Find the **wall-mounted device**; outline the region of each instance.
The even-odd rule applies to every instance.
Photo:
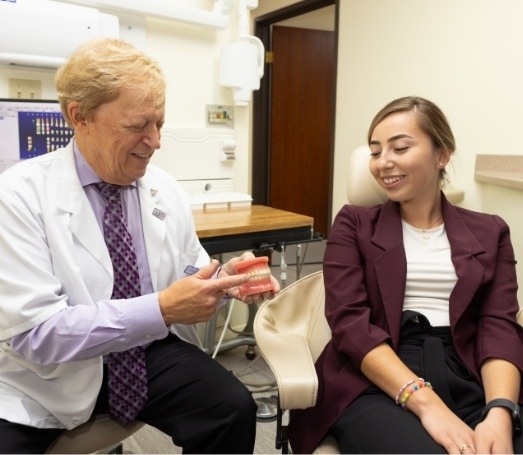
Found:
[[[0,60],[1,64],[51,68],[56,68],[62,65],[66,59],[80,44],[97,37],[119,37],[119,22],[116,16],[102,13],[93,8],[63,3],[50,0],[18,0],[14,2],[0,1]]]
[[[232,89],[234,102],[236,106],[247,106],[253,92],[251,91],[260,89],[260,80],[264,73],[264,59],[265,53],[263,44],[258,37],[250,36],[240,36],[236,41],[229,45],[222,47],[220,61],[220,74],[219,79],[221,85]]]
[[[222,48],[220,58],[220,72],[219,77],[220,85],[231,88],[233,92],[234,102],[236,106],[247,106],[250,100],[253,90],[258,90],[260,87],[260,80],[264,74],[264,63],[265,53],[264,46],[261,40],[255,36],[250,35],[250,16],[249,11],[258,8],[258,0],[239,0],[238,17],[239,15],[239,31],[237,40],[230,44]]]

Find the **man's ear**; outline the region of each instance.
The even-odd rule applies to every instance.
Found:
[[[87,122],[85,118],[80,114],[80,103],[76,101],[71,101],[67,106],[67,112],[73,128],[76,131],[80,132],[87,127]]]

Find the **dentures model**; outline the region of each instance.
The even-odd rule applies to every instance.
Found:
[[[268,291],[273,290],[273,286],[271,282],[271,272],[268,266],[268,256],[263,256],[252,259],[240,261],[235,264],[235,269],[237,274],[247,274],[249,278],[249,281],[239,287],[241,297],[261,293]]]

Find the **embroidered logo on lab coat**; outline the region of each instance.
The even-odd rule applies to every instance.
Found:
[[[150,189],[150,196],[153,197],[158,193],[158,190],[154,189]]]
[[[156,217],[163,221],[165,219],[166,215],[166,213],[157,208],[154,208],[152,215]]]

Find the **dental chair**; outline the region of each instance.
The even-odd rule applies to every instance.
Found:
[[[287,427],[282,423],[285,410],[311,408],[316,402],[318,383],[314,363],[331,337],[331,332],[325,317],[324,308],[325,291],[323,281],[323,273],[320,271],[304,277],[285,288],[273,299],[264,303],[258,310],[254,323],[255,339],[261,353],[274,373],[278,387],[278,403],[276,448],[288,453]],[[382,203],[387,200],[386,194],[369,172],[368,167],[370,152],[367,146],[356,148],[349,161],[347,195],[348,203],[358,205],[369,206]],[[334,438],[328,436],[313,453],[326,454],[335,454],[340,453]]]
[[[324,304],[325,294],[322,270],[304,277],[285,288],[273,299],[265,302],[259,308],[254,321],[254,332],[256,341],[260,351],[275,375],[278,389],[278,407],[276,435],[276,448],[288,453],[287,427],[283,423],[283,416],[286,410],[303,409],[316,405],[318,381],[314,365],[316,360],[331,337],[331,332],[324,314]],[[348,168],[347,200],[350,204],[368,206],[384,203],[387,198],[385,193],[369,172],[368,167],[370,150],[364,146],[356,149],[351,156]],[[316,449],[313,453],[322,454],[335,454],[340,453],[334,437],[328,436]],[[463,199],[463,191],[447,187],[444,191],[448,199],[455,204]],[[523,326],[523,310],[518,313],[518,322]]]
[[[136,421],[127,425],[112,417],[108,414],[97,414],[88,421],[71,430],[64,431],[53,443],[46,452],[48,454],[87,454],[99,452],[100,453],[122,453],[122,442],[133,434],[145,425],[143,422]]]

